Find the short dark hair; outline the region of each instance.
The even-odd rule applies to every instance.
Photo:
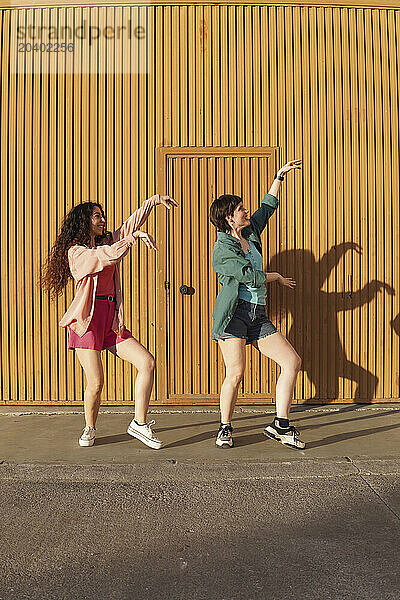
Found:
[[[217,229],[219,231],[229,233],[231,228],[226,220],[226,216],[232,216],[237,206],[242,202],[242,198],[236,195],[225,194],[220,196],[215,200],[213,202],[210,207],[210,219],[212,223]]]

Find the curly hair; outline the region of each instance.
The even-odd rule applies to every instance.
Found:
[[[90,220],[95,207],[99,208],[103,217],[105,216],[101,205],[95,202],[84,202],[72,208],[64,218],[59,232],[52,248],[43,266],[39,280],[39,284],[44,290],[49,292],[52,300],[54,300],[61,295],[68,282],[72,277],[69,267],[68,258],[68,252],[69,248],[76,244],[81,245],[90,245]],[[102,235],[95,237],[95,245],[112,244],[112,233],[106,230]]]

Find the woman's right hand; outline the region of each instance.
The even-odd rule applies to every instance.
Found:
[[[163,195],[155,194],[155,195],[151,197],[155,199],[155,204],[158,205],[163,204],[170,211],[171,207],[178,206],[178,202],[174,199],[172,198],[168,195]]]
[[[157,251],[158,249],[152,236],[148,233],[137,230],[132,235],[133,237],[137,239],[141,239],[149,248]]]

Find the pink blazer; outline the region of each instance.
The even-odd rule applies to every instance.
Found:
[[[70,270],[75,282],[75,294],[74,299],[58,324],[62,327],[68,327],[82,337],[87,330],[93,315],[96,291],[98,279],[98,273],[106,266],[115,265],[116,310],[112,328],[117,333],[121,333],[124,327],[123,301],[121,287],[119,263],[137,241],[132,235],[147,219],[158,199],[158,195],[154,195],[143,203],[113,234],[113,241],[112,245],[106,245],[90,248],[80,245],[74,245],[68,251],[68,258]]]

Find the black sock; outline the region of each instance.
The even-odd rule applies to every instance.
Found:
[[[144,423],[140,423],[134,419],[134,421],[138,426],[142,426],[146,424]]]
[[[289,419],[275,417],[275,420],[280,428],[285,429],[289,428]]]
[[[223,422],[220,423],[221,427],[230,426],[231,426],[231,423],[221,423]]]

